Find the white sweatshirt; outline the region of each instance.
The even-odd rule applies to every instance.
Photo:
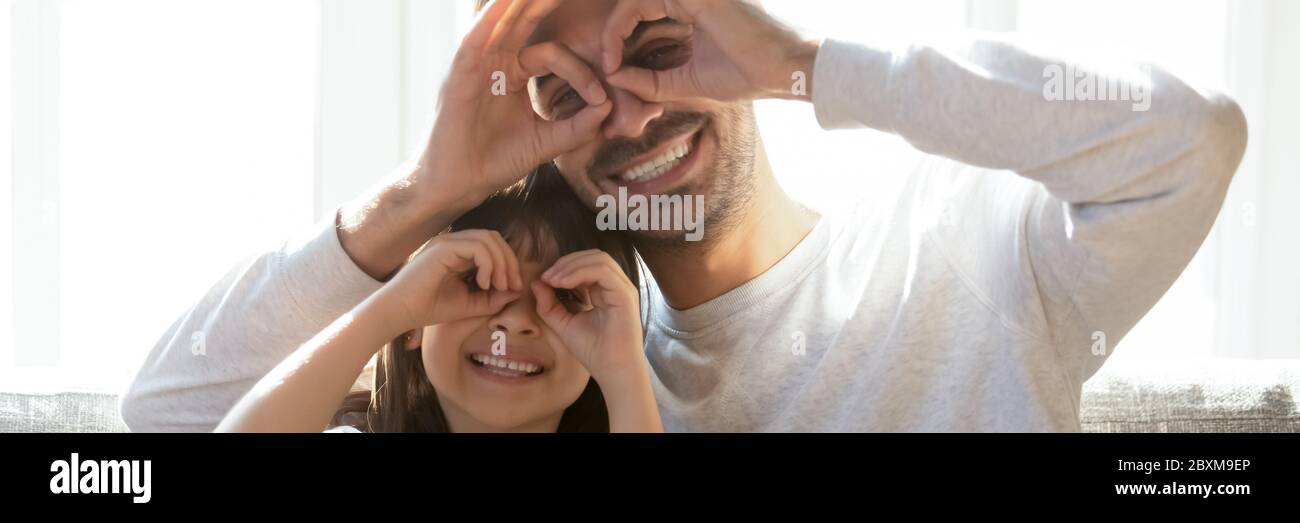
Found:
[[[649,294],[647,351],[665,427],[672,431],[1075,431],[1082,385],[1100,367],[1116,344],[1176,280],[1208,234],[1245,148],[1247,127],[1240,109],[1228,98],[1196,91],[1158,68],[1130,65],[1088,67],[979,36],[950,46],[918,45],[897,49],[826,40],[817,58],[812,101],[824,128],[868,127],[897,134],[931,156],[916,167],[893,202],[829,214],[793,252],[762,276],[690,311],[671,310],[657,291]],[[288,354],[382,285],[358,269],[342,249],[331,217],[304,237],[239,266],[173,325],[151,352],[122,402],[123,419],[135,431],[210,431],[246,391]],[[1054,72],[1069,71],[1066,89],[1084,80],[1146,88],[1146,111],[1132,100],[1097,101],[1044,89]],[[207,354],[191,354],[192,335],[203,332]]]

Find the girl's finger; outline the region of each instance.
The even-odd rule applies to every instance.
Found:
[[[465,318],[488,316],[496,314],[509,304],[521,297],[522,293],[514,291],[505,291],[491,290],[483,293],[471,293],[464,314]]]
[[[575,269],[561,285],[566,288],[583,288],[587,294],[586,305],[592,309],[619,308],[630,307],[635,308],[638,304],[635,290],[622,276],[620,270],[602,265],[592,265]]]
[[[522,275],[518,258],[512,246],[498,232],[495,237],[503,253],[506,264],[507,278],[510,290],[520,291],[524,290]]]
[[[595,256],[606,254],[602,251],[596,250],[586,250],[571,253],[564,256],[555,261],[549,269],[543,273],[542,278],[549,281],[550,277],[554,276],[567,271],[567,269],[575,263],[589,258]]]
[[[484,243],[470,239],[457,239],[449,241],[447,245],[457,257],[463,260],[471,260],[477,269],[476,282],[482,290],[489,290],[492,286],[491,274],[494,267],[493,257]]]
[[[482,243],[491,254],[494,262],[494,269],[490,275],[490,280],[497,290],[509,290],[512,277],[509,273],[509,266],[507,260],[507,252],[511,250],[497,231],[481,230],[473,232],[474,240]]]
[[[534,281],[531,285],[531,289],[534,295],[538,315],[553,331],[562,332],[564,327],[573,315],[558,300],[555,295],[555,289],[540,281]]]
[[[574,288],[591,285],[597,286],[604,291],[618,291],[631,287],[631,283],[617,266],[600,259],[592,259],[582,263],[576,264],[562,272],[553,276],[548,283],[558,288]]]

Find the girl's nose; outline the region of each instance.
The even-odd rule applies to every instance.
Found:
[[[539,322],[535,316],[532,303],[534,301],[521,299],[509,304],[500,312],[490,319],[489,325],[492,330],[502,331],[511,336],[536,336],[540,333]]]

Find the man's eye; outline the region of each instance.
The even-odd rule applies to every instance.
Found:
[[[566,88],[554,100],[551,105],[551,120],[563,120],[573,116],[585,106],[585,102],[577,92],[571,88]]]
[[[466,285],[471,292],[480,290],[479,286],[477,282],[477,269],[467,272],[462,278],[462,280]]]
[[[661,45],[652,44],[635,59],[637,66],[652,70],[663,70],[675,68],[685,64],[689,59],[689,50],[686,45],[676,42],[672,42]]]

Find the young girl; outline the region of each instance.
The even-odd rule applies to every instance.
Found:
[[[520,183],[496,195],[455,222],[449,231],[434,238],[383,288],[303,346],[259,382],[225,417],[218,431],[317,432],[331,425],[346,425],[365,432],[611,431],[662,432],[643,350],[635,254],[631,244],[616,233],[597,231],[595,216],[555,173],[541,168]],[[348,397],[350,388],[382,344],[371,391]]]

